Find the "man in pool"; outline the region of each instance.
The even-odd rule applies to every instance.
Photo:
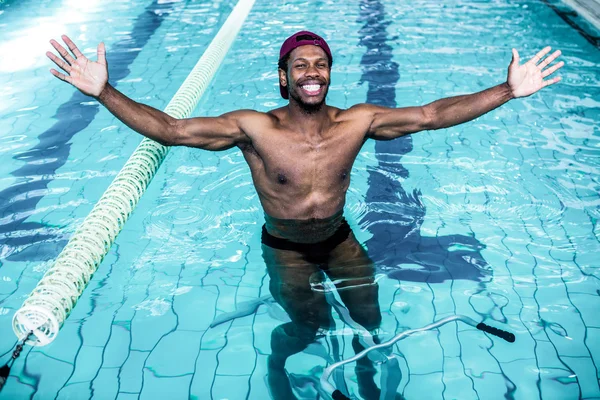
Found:
[[[321,285],[322,271],[334,282],[354,321],[371,331],[378,327],[381,319],[372,263],[342,217],[353,162],[366,140],[390,140],[420,131],[446,128],[472,120],[515,98],[529,96],[544,87],[558,82],[560,78],[544,79],[563,66],[563,62],[550,65],[560,54],[559,50],[547,56],[551,49],[545,48],[521,66],[518,53],[514,48],[506,82],[478,93],[447,98],[419,107],[389,108],[368,104],[358,104],[346,110],[326,105],[333,56],[324,38],[304,30],[289,37],[281,46],[278,71],[281,95],[290,102],[285,106],[265,113],[251,110],[234,111],[217,117],[201,117],[177,120],[158,110],[131,100],[109,84],[104,44],[98,46],[98,61],[88,61],[68,37],[62,36],[71,53],[55,41],[50,42],[63,59],[48,51],[48,56],[64,73],[51,69],[52,74],[96,99],[125,124],[141,134],[167,146],[186,146],[215,151],[239,147],[247,162],[266,217],[262,236],[263,254],[271,279],[271,293],[288,313],[292,322],[275,329],[272,340],[273,352],[269,360],[269,379],[274,396],[280,398],[293,398],[282,373],[286,357],[303,349],[314,337],[318,328],[331,326],[330,308],[322,291],[313,290]],[[365,398],[379,398],[371,382],[373,371],[367,371],[362,378]],[[301,339],[293,344],[284,337]]]
[[[519,65],[519,56],[514,49],[506,82],[478,93],[447,98],[420,107],[390,108],[361,103],[345,110],[327,105],[325,101],[329,86],[333,58],[327,43],[318,35],[308,32],[298,32],[286,40],[280,50],[279,75],[281,95],[290,101],[288,105],[265,113],[251,110],[238,110],[215,117],[200,117],[178,120],[156,109],[133,101],[108,84],[108,73],[103,42],[98,47],[98,61],[89,61],[68,37],[62,36],[72,55],[55,40],[50,42],[62,57],[46,53],[65,73],[50,69],[54,76],[71,84],[87,95],[94,97],[126,125],[143,135],[167,146],[186,146],[215,151],[239,147],[248,163],[259,198],[266,214],[266,229],[269,235],[296,243],[318,243],[332,237],[343,223],[342,213],[349,184],[352,164],[366,139],[389,140],[421,131],[446,128],[472,120],[515,98],[528,96],[549,85],[558,82],[560,78],[543,80],[562,66],[562,62],[549,66],[560,54],[558,50],[544,59],[551,49],[546,47],[524,65]]]

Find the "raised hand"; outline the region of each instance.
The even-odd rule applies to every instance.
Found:
[[[46,53],[47,57],[51,59],[55,64],[63,70],[66,74],[61,73],[54,69],[49,70],[54,76],[73,85],[83,93],[90,96],[98,97],[104,88],[108,80],[108,74],[104,43],[100,43],[97,48],[97,61],[95,62],[89,60],[81,53],[77,47],[66,35],[62,35],[61,37],[71,51],[72,55],[55,40],[49,41],[63,59],[61,59],[51,52]]]
[[[559,82],[562,79],[559,77],[543,80],[547,77],[559,69],[565,64],[562,61],[548,68],[547,67],[561,54],[560,49],[556,51],[542,61],[542,58],[551,51],[551,47],[546,47],[537,54],[530,60],[523,65],[519,65],[519,55],[516,49],[512,49],[512,53],[513,57],[508,69],[508,77],[507,82],[511,90],[514,97],[526,97],[536,92],[546,86]]]

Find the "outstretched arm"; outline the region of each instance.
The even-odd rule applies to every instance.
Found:
[[[474,94],[452,97],[439,100],[421,107],[412,107],[395,109],[373,106],[369,106],[373,114],[373,120],[368,135],[374,139],[383,140],[389,140],[418,131],[445,128],[463,123],[474,119],[502,105],[513,98],[529,96],[544,87],[560,81],[560,77],[543,80],[563,66],[564,62],[559,62],[551,67],[547,68],[562,52],[556,51],[541,61],[544,56],[550,52],[551,48],[546,47],[525,64],[519,66],[519,55],[513,48],[513,58],[509,66],[507,81],[502,84]]]
[[[238,111],[211,118],[176,119],[161,111],[149,106],[137,102],[122,94],[108,83],[108,73],[104,43],[99,43],[97,50],[97,61],[93,62],[86,58],[65,34],[62,38],[69,48],[71,53],[54,40],[50,42],[63,59],[50,52],[45,53],[64,73],[51,69],[51,73],[58,78],[73,85],[86,95],[94,97],[108,109],[115,116],[133,130],[164,145],[174,146],[179,145],[202,148],[209,150],[224,150],[249,140],[241,127],[242,121],[246,118],[258,113],[251,111]]]

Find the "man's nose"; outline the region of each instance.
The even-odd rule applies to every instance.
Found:
[[[317,69],[316,65],[309,65],[307,68],[305,75],[312,76],[320,76],[320,74],[318,68]]]

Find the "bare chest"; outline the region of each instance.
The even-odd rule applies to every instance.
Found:
[[[363,142],[362,137],[351,132],[334,131],[322,136],[285,135],[279,132],[270,136],[266,135],[260,140],[255,141],[253,145],[260,159],[255,168],[262,169],[261,174],[268,181],[278,185],[315,188],[319,187],[330,188],[337,186],[345,186],[349,180],[350,171]]]

